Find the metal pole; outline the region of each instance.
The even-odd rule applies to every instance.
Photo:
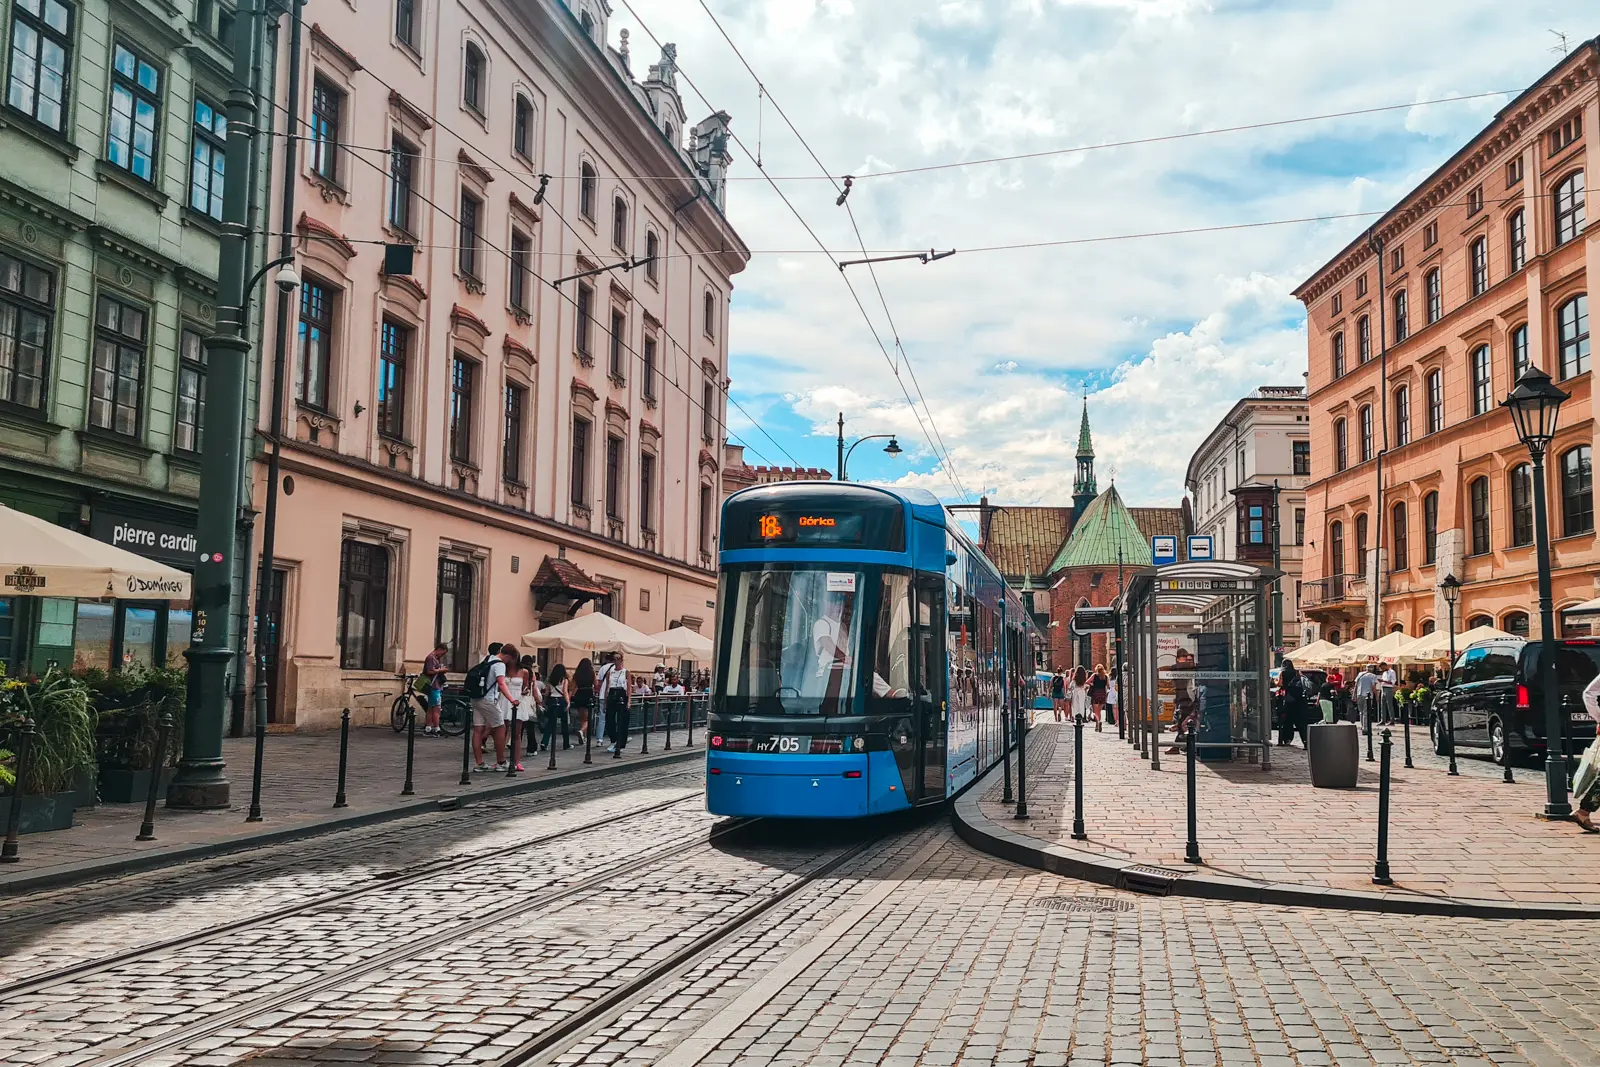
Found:
[[[664,741],[664,751],[671,751],[671,729],[672,725],[671,720],[674,707],[673,702],[668,702],[667,709],[664,721],[665,734]],[[660,695],[656,694],[656,701],[658,710],[660,706]]]
[[[1283,599],[1282,580],[1281,575],[1273,578],[1272,589],[1272,646],[1274,659],[1283,644],[1282,609]],[[1271,524],[1273,569],[1281,572],[1281,527],[1279,499],[1281,489],[1279,481],[1276,477],[1273,481],[1272,513]]]
[[[1192,726],[1187,735],[1186,752],[1187,836],[1185,862],[1199,865],[1202,861],[1198,846],[1197,833],[1197,772],[1196,739],[1197,729]]]
[[[1019,820],[1028,819],[1026,795],[1026,756],[1027,736],[1030,730],[1029,721],[1025,718],[1018,722],[1017,788],[1017,802],[1014,818]]]
[[[1374,761],[1373,738],[1373,728],[1378,698],[1376,692],[1367,698],[1365,719],[1366,751],[1366,761],[1370,762]]]
[[[1012,734],[1010,722],[1012,716],[1002,714],[1002,751],[1004,778],[1004,791],[1002,801],[1005,805],[1014,803],[1014,797],[1012,785],[1011,758],[1011,738]]]
[[[336,793],[333,808],[342,808],[347,806],[346,793],[346,782],[348,758],[348,748],[350,724],[350,712],[349,708],[343,708],[341,716],[339,760]]]
[[[474,725],[474,713],[469,699],[463,715],[464,721],[462,759],[462,770],[459,785],[466,786],[471,784],[472,740]]]
[[[17,752],[15,781],[10,799],[5,839],[0,848],[0,863],[19,863],[18,841],[21,811],[24,798],[23,792],[26,779],[32,768],[32,752],[35,729],[31,720],[24,719],[20,731],[20,739]]]
[[[163,710],[160,719],[156,744],[152,760],[143,821],[135,841],[155,841],[154,826],[156,808],[160,792],[161,779],[166,757],[166,749],[172,721],[170,712]]]
[[[598,693],[590,698],[596,702],[588,707],[587,712],[586,728],[584,732],[584,756],[583,763],[587,765],[592,764],[592,734],[597,715],[598,699]]]
[[[1083,744],[1084,726],[1083,717],[1081,713],[1074,716],[1074,818],[1071,836],[1073,840],[1086,840],[1086,836],[1083,812]]]
[[[1378,823],[1377,854],[1372,882],[1382,885],[1392,885],[1388,857],[1388,822],[1390,803],[1392,747],[1391,730],[1386,726],[1382,731]]]
[[[838,414],[837,456],[836,469],[836,480],[841,482],[845,481],[844,470],[844,418],[841,410]]]
[[[405,780],[400,796],[414,796],[413,781],[415,730],[415,708],[408,698],[407,713],[407,740],[406,751]]]
[[[645,755],[649,754],[648,743],[648,736],[653,723],[652,709],[658,707],[658,700],[648,707],[643,706],[645,702],[641,702],[641,715],[642,719],[641,728],[641,734],[642,738],[640,754]]]
[[[241,165],[226,170],[219,254],[216,332],[206,340],[208,395],[202,430],[205,447],[202,454],[197,531],[199,553],[193,581],[194,624],[191,647],[186,652],[194,680],[183,735],[183,756],[168,795],[168,806],[196,809],[228,808],[230,785],[224,774],[222,743],[228,715],[228,669],[233,656],[233,562],[239,506],[244,420],[244,389],[252,347],[244,334],[247,321],[244,265],[248,242],[247,215],[251,172]],[[242,162],[248,158],[257,123],[256,99],[250,79],[255,20],[263,17],[260,8],[239,13],[253,21],[235,26],[232,43],[232,83],[227,97],[228,156]]]
[[[1152,770],[1160,770],[1160,759],[1161,727],[1160,720],[1158,642],[1158,605],[1156,595],[1153,590],[1150,602],[1150,623],[1148,637],[1150,656],[1149,660],[1152,679],[1152,698],[1150,706],[1150,766]]]
[[[1449,760],[1449,775],[1459,775],[1456,760],[1456,748],[1454,736],[1454,723],[1453,700],[1446,699],[1446,744]],[[1450,665],[1449,669],[1452,673],[1455,661],[1454,633],[1455,604],[1449,601],[1448,606]],[[1369,760],[1370,758],[1370,741],[1369,743]]]
[[[1545,770],[1547,797],[1543,815],[1547,819],[1566,820],[1571,818],[1572,810],[1568,800],[1564,732],[1555,662],[1556,642],[1550,567],[1550,552],[1544,474],[1544,450],[1532,452],[1534,491],[1536,550],[1541,637],[1539,680],[1544,704],[1546,753]]]
[[[686,713],[687,721],[687,737],[686,746],[692,748],[693,746],[693,721],[694,695],[690,692],[687,696],[687,709]]]
[[[1254,600],[1256,630],[1258,635],[1257,676],[1257,691],[1260,708],[1258,728],[1261,743],[1261,771],[1266,772],[1271,770],[1273,748],[1271,737],[1272,718],[1269,668],[1271,657],[1270,637],[1266,627],[1262,625],[1267,606],[1265,590],[1260,589],[1258,582]],[[1244,606],[1240,603],[1240,613]]]
[[[1406,705],[1402,710],[1403,737],[1404,743],[1404,767],[1413,770],[1414,766],[1412,755],[1411,738],[1412,701],[1407,701]]]
[[[508,778],[516,778],[518,759],[518,730],[519,726],[518,711],[518,701],[512,701],[511,706],[511,717],[509,725],[509,753],[508,768],[506,774]]]

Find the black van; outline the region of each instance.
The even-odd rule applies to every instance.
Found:
[[[1516,638],[1502,638],[1476,643],[1459,655],[1451,671],[1450,684],[1434,703],[1435,714],[1430,730],[1435,752],[1445,756],[1445,708],[1453,709],[1455,738],[1459,750],[1486,750],[1497,763],[1544,756],[1546,716],[1538,677],[1547,643]],[[1556,669],[1569,756],[1579,754],[1596,737],[1596,724],[1583,707],[1581,693],[1600,670],[1600,638],[1580,638],[1556,642]]]

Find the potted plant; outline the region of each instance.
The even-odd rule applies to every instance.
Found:
[[[96,720],[94,743],[102,801],[108,803],[144,803],[152,774],[157,773],[154,764],[162,714],[170,716],[171,727],[162,760],[160,792],[166,791],[182,748],[181,737],[187,680],[184,671],[155,667],[131,667],[111,673],[93,668],[82,676],[89,690]]]
[[[34,832],[71,827],[74,807],[81,805],[83,783],[88,782],[88,802],[93,803],[94,727],[88,704],[88,690],[80,680],[54,667],[40,677],[8,678],[0,671],[0,732],[6,736],[8,747],[19,755],[8,761],[8,772],[0,781],[7,794],[0,802],[0,824],[9,816],[9,805],[20,802],[19,832]],[[33,734],[26,762],[20,759],[20,737],[24,722],[32,722]]]

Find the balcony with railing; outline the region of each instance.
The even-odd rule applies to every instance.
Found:
[[[1304,583],[1301,592],[1301,610],[1309,611],[1342,608],[1363,608],[1366,603],[1369,589],[1368,580],[1365,575],[1350,574],[1346,575],[1333,575],[1320,580]]]

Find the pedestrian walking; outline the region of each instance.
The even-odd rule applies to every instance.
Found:
[[[1097,664],[1090,676],[1088,688],[1090,705],[1097,733],[1102,730],[1102,722],[1105,717],[1107,678],[1106,669],[1103,664]]]
[[[1081,664],[1075,667],[1067,686],[1067,694],[1069,721],[1075,720],[1080,716],[1087,718],[1091,711],[1088,683],[1089,671]]]
[[[1115,674],[1110,674],[1107,679],[1105,700],[1107,721],[1112,725],[1117,725],[1118,703],[1119,699],[1117,681]]]
[[[571,712],[576,721],[580,744],[587,743],[593,735],[597,710],[595,681],[596,677],[594,665],[589,657],[584,657],[579,662],[572,678]]]
[[[1379,678],[1371,664],[1366,664],[1356,678],[1354,687],[1358,721],[1363,731],[1368,729],[1372,721],[1379,682]]]
[[[1059,722],[1063,721],[1064,708],[1066,697],[1066,681],[1064,675],[1059,671],[1054,674],[1051,683],[1051,696],[1054,721]]]
[[[603,699],[608,732],[603,735],[611,740],[608,750],[614,758],[620,758],[625,750],[629,729],[629,696],[627,672],[623,665],[623,653],[614,652],[610,663],[603,667],[597,676],[596,686]]]
[[[1279,682],[1282,695],[1280,709],[1278,745],[1285,748],[1291,744],[1295,734],[1299,733],[1303,744],[1309,748],[1308,728],[1310,721],[1304,680],[1290,660],[1285,659],[1280,670]]]
[[[545,718],[543,743],[546,750],[553,749],[558,724],[563,742],[563,751],[571,748],[569,708],[571,696],[569,689],[570,678],[564,663],[558,662],[551,669],[545,684]]]
[[[510,703],[503,704],[501,698],[510,696],[505,681],[509,663],[503,655],[504,643],[494,642],[484,660],[469,671],[466,680],[466,694],[471,702],[473,717],[473,749],[476,771],[483,772],[491,769],[484,763],[486,743],[492,738],[496,756],[494,770],[505,771],[506,737],[506,719]]]
[[[425,657],[421,673],[425,680],[424,698],[426,707],[423,736],[442,736],[440,721],[443,690],[447,679],[448,645],[442,641],[437,643],[432,651]]]
[[[520,660],[519,667],[524,680],[521,709],[518,716],[525,725],[522,735],[527,739],[523,745],[524,750],[536,755],[541,749],[538,725],[543,716],[544,696],[537,663],[532,655],[523,655]]]

